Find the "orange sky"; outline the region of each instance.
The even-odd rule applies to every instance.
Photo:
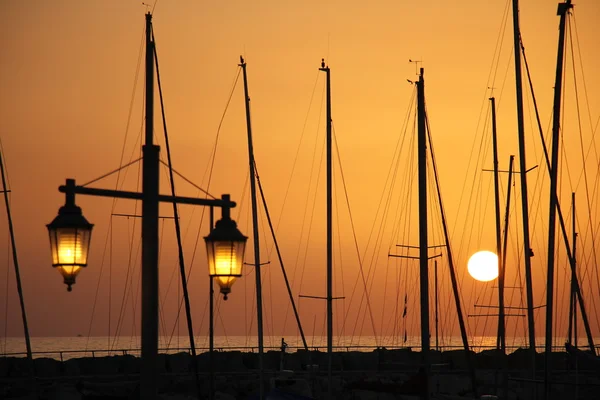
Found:
[[[325,295],[324,167],[310,174],[315,143],[317,159],[324,145],[324,75],[317,70],[323,56],[332,70],[333,119],[360,252],[367,255],[363,268],[377,268],[370,298],[378,335],[391,335],[386,313],[416,277],[417,266],[406,272],[399,288],[391,284],[395,266],[385,257],[394,242],[392,220],[372,263],[373,243],[368,233],[380,227],[376,212],[414,88],[406,80],[416,80],[415,67],[408,59],[424,61],[427,103],[446,209],[448,215],[466,312],[473,313],[473,302],[495,302],[495,289],[474,285],[465,275],[467,256],[478,248],[494,249],[491,176],[482,175],[484,189],[474,210],[481,213],[472,227],[464,213],[473,175],[471,147],[489,133],[488,110],[489,85],[498,99],[500,163],[505,169],[509,154],[518,155],[510,17],[505,32],[495,80],[488,78],[496,65],[493,59],[507,2],[366,2],[352,1],[300,2],[180,2],[159,1],[153,17],[174,167],[192,181],[206,187],[205,173],[223,111],[236,75],[239,54],[243,54],[248,62],[256,159],[273,219],[281,222],[278,235],[295,294]],[[123,149],[125,163],[137,155],[142,124],[143,70],[135,82],[146,9],[137,1],[84,2],[64,0],[55,2],[3,1],[0,5],[0,133],[10,180],[13,214],[31,334],[35,336],[70,336],[88,333],[96,288],[98,293],[91,335],[108,335],[109,297],[111,334],[115,334],[128,263],[128,241],[134,240],[132,268],[139,264],[139,227],[122,218],[112,217],[112,236],[108,236],[112,201],[79,196],[77,202],[94,226],[90,266],[80,274],[72,293],[67,293],[58,273],[51,268],[46,228],[65,199],[56,188],[71,176],[82,184],[118,167]],[[521,27],[544,129],[550,127],[558,26],[555,0],[521,0]],[[240,206],[234,213],[244,234],[251,235],[247,192],[247,147],[241,77],[223,123],[210,193],[230,193]],[[590,166],[598,162],[598,143],[590,144],[600,108],[599,3],[591,0],[576,2],[576,63],[584,148],[592,148]],[[336,296],[346,296],[346,308],[351,310],[343,332],[351,335],[363,290],[361,281],[350,298],[359,269],[340,180],[337,174],[336,193]],[[541,167],[530,175],[536,304],[544,304],[547,203],[547,170]],[[261,245],[266,262],[264,282],[267,335],[295,334],[291,312],[284,318],[288,304],[276,256],[269,241]],[[255,334],[255,324],[251,324],[254,275],[248,267],[249,276],[235,284],[229,302],[220,305],[224,327],[219,321],[216,334]],[[161,287],[166,331],[171,332],[178,301],[177,257],[172,222],[165,221],[161,253]],[[0,232],[3,261],[1,295],[0,335],[22,336],[19,311],[6,230]],[[570,54],[565,96],[565,151],[573,183],[580,177],[581,161]],[[196,333],[206,334],[207,278],[204,245],[201,237],[190,280]],[[207,234],[206,224],[199,229],[201,209],[181,207],[187,264],[193,259],[195,236]],[[302,299],[299,307],[307,333],[323,334],[324,302]],[[543,163],[528,90],[525,109],[529,166]],[[586,215],[581,215],[581,240],[588,268],[584,292],[599,294],[590,234],[585,243]],[[312,205],[316,176],[321,174],[306,261],[302,260],[307,244],[308,221],[301,236],[308,192]],[[418,292],[410,291],[409,335],[418,335]],[[470,334],[492,334],[496,322],[469,319]],[[576,186],[565,176],[562,186],[564,214],[569,215],[570,193]],[[354,333],[372,334],[371,324],[362,307]],[[133,332],[133,305],[128,300],[121,335]],[[304,136],[288,197],[282,212],[284,196],[305,124]],[[114,213],[140,213],[134,202],[118,201]],[[447,314],[446,335],[457,335],[453,305]],[[176,184],[180,195],[197,196],[197,191],[180,180]],[[132,167],[124,188],[136,191],[137,167]],[[566,316],[559,308],[558,336],[565,334]],[[511,219],[513,243],[521,239],[516,217]],[[599,315],[600,305],[589,299],[590,315]],[[109,177],[94,186],[112,188],[116,181]],[[598,209],[598,188],[591,192],[592,210]],[[538,313],[538,336],[543,335],[543,312]],[[491,150],[487,155],[480,168],[491,168]],[[598,179],[596,167],[588,171],[590,183]],[[447,286],[443,288],[444,304],[451,304]],[[170,206],[162,205],[161,215],[172,215]],[[169,191],[163,170],[161,191]],[[581,182],[576,190],[582,201],[585,195]],[[162,128],[156,130],[160,145],[164,143]],[[342,332],[342,320],[336,319],[336,334]],[[591,213],[598,235],[598,213]],[[558,282],[565,276],[563,265],[559,266]],[[245,259],[253,260],[251,242]],[[335,310],[339,319],[343,305],[340,301]],[[600,331],[597,320],[592,317],[595,333]],[[518,184],[512,196],[521,196]],[[418,237],[408,235],[414,245]]]

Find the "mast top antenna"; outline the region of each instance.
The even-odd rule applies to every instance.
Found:
[[[419,70],[419,64],[421,64],[424,62],[421,60],[416,60],[408,59],[409,63],[415,63],[415,75],[419,76],[420,75]]]

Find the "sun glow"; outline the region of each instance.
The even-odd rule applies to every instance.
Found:
[[[498,270],[498,257],[495,253],[488,251],[479,251],[471,256],[468,262],[468,272],[473,278],[479,281],[485,282],[493,280],[497,278],[499,273]]]

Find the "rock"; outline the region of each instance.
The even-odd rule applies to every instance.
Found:
[[[475,367],[478,369],[501,369],[506,361],[506,356],[500,351],[502,350],[493,349],[491,350],[485,350],[475,355]]]
[[[370,391],[360,390],[356,390],[358,391],[353,392],[353,398],[359,400],[394,400],[397,398],[393,394],[389,393],[385,393]]]
[[[8,377],[9,375],[10,366],[12,357],[0,357],[0,378]]]
[[[214,398],[216,400],[236,400],[236,397],[230,394],[221,392],[216,392]]]
[[[446,351],[442,353],[442,363],[449,363],[449,368],[452,369],[464,370],[468,369],[467,354],[464,350],[449,350],[451,351]],[[472,356],[476,353],[470,351]],[[474,359],[474,357],[471,358]]]
[[[172,354],[168,356],[167,361],[167,370],[173,373],[184,373],[189,371],[190,369],[192,359],[190,354],[186,352],[179,352],[181,353]]]
[[[360,371],[369,370],[376,371],[379,366],[379,355],[375,352],[365,353],[367,352],[362,352],[352,351],[339,354],[342,361],[343,369],[349,371]]]
[[[41,398],[47,400],[82,400],[83,396],[73,387],[71,386],[55,384],[50,387],[44,389]]]
[[[516,369],[531,370],[532,362],[530,349],[519,348],[512,353],[508,355],[508,363],[509,369]]]
[[[10,369],[8,375],[10,377],[25,377],[29,376],[30,372],[28,362],[26,358],[11,357],[10,365]]]
[[[62,364],[62,367],[63,375],[68,376],[77,376],[81,375],[81,371],[79,365],[79,359],[75,358],[64,361]]]
[[[36,376],[41,377],[56,377],[61,375],[61,363],[55,359],[47,358],[38,358],[34,360]]]
[[[140,371],[141,359],[132,355],[125,355],[119,357],[119,369],[121,373],[125,375],[134,374],[138,374]]]

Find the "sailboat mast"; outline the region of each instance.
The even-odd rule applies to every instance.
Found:
[[[568,344],[574,344],[577,348],[577,340],[576,297],[575,283],[576,281],[576,263],[575,261],[572,268],[571,285],[570,291],[569,310],[568,335]],[[576,237],[577,239],[576,224],[575,199],[575,194],[573,191],[572,196],[572,229],[573,253],[572,258],[576,261]]]
[[[32,351],[26,312],[23,295],[21,281],[14,231],[10,206],[8,195],[8,188],[6,182],[5,172],[3,158],[4,155],[0,151],[0,172],[2,177],[3,191],[8,223],[11,242],[13,262],[15,273],[17,289],[20,303],[23,325],[26,347],[27,357],[30,369],[31,377],[33,379],[35,378],[34,367],[32,355]]]
[[[573,231],[573,262],[572,279],[571,286],[572,290],[573,316],[573,331],[574,337],[573,343],[577,348],[578,344],[577,314],[577,302],[576,298],[577,294],[576,290],[577,278],[576,268],[577,264],[576,261],[576,246],[577,242],[576,221],[576,214],[575,197],[575,193],[572,193],[573,213],[572,217]]]
[[[327,200],[327,300],[327,343],[328,365],[328,398],[332,399],[332,390],[331,386],[332,378],[332,364],[333,310],[332,303],[333,299],[332,288],[332,131],[331,98],[330,69],[325,63],[323,59],[320,70],[326,72],[326,97],[327,101],[326,108],[326,140],[327,176],[326,180],[327,192],[326,196]]]
[[[546,313],[545,348],[545,372],[544,376],[545,388],[545,397],[547,400],[550,396],[550,363],[549,358],[552,351],[553,296],[554,288],[554,274],[555,242],[556,220],[556,212],[558,197],[557,191],[558,175],[558,164],[560,121],[560,112],[562,88],[566,18],[568,10],[572,7],[571,0],[566,0],[565,2],[558,5],[557,15],[560,16],[558,48],[553,109],[553,118],[552,141],[550,175],[550,190],[548,251]]]
[[[495,98],[491,96],[490,100],[491,104],[492,124],[493,158],[494,174],[495,208],[496,232],[496,250],[498,257],[498,265],[500,266],[504,264],[502,262],[503,256],[501,245],[501,230],[500,209],[499,186],[498,157],[497,139],[496,110]],[[503,271],[499,271],[498,283],[499,309],[498,332],[498,338],[497,345],[504,353],[505,349],[505,332],[504,287],[504,280]]]
[[[250,100],[248,92],[248,84],[245,60],[240,55],[240,63],[243,73],[245,103],[248,145],[251,198],[253,229],[254,256],[255,262],[257,314],[258,343],[259,359],[259,376],[260,400],[264,399],[264,380],[263,355],[264,351],[263,336],[263,325],[262,294],[261,277],[260,254],[257,205],[256,185],[255,162],[253,148],[251,121],[250,112]]]
[[[418,171],[419,193],[419,226],[420,294],[421,318],[421,341],[422,361],[428,373],[429,369],[430,331],[429,326],[429,291],[428,268],[428,243],[427,220],[427,171],[426,167],[427,161],[426,150],[427,152],[426,134],[425,111],[424,80],[424,69],[420,67],[420,75],[417,83],[418,143]]]
[[[439,336],[438,311],[438,275],[437,260],[434,260],[434,285],[435,291],[434,295],[435,301],[435,331],[436,335],[435,346],[436,351],[440,351],[439,344]]]
[[[158,260],[159,238],[158,232],[159,198],[159,147],[153,143],[154,127],[154,53],[155,49],[152,34],[152,14],[148,12],[146,16],[146,53],[145,66],[146,70],[145,85],[145,143],[142,148],[143,153],[142,172],[142,240],[143,244],[142,257],[142,317],[142,336],[141,340],[142,350],[142,361],[140,371],[140,398],[147,399],[157,399],[159,315],[159,297]]]
[[[512,6],[513,10],[514,44],[517,115],[520,162],[521,197],[523,221],[522,220],[525,271],[526,285],[527,309],[528,329],[530,349],[532,358],[531,362],[532,364],[533,376],[535,376],[535,355],[536,351],[535,340],[535,332],[533,306],[533,292],[531,262],[531,257],[533,254],[530,243],[528,212],[527,172],[525,145],[524,120],[521,65],[521,46],[519,22],[519,13],[518,0],[513,0]]]

